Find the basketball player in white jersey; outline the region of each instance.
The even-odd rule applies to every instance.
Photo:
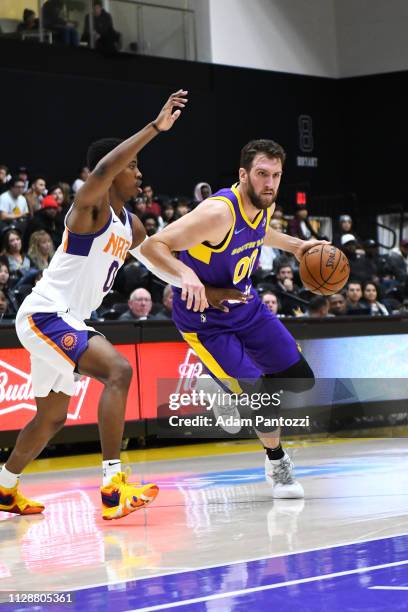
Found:
[[[105,337],[83,322],[99,305],[113,284],[116,273],[123,264],[128,251],[136,256],[138,251],[132,251],[145,239],[145,231],[139,219],[124,209],[124,202],[141,192],[141,177],[136,158],[138,152],[158,134],[171,128],[187,102],[185,90],[172,94],[155,120],[127,140],[104,139],[93,143],[88,150],[88,164],[92,172],[78,193],[66,218],[63,239],[43,277],[20,307],[16,321],[16,332],[24,347],[30,352],[32,381],[37,407],[36,416],[20,433],[13,451],[0,473],[0,510],[20,514],[40,513],[45,508],[42,504],[25,498],[19,490],[19,476],[29,462],[36,458],[50,440],[65,423],[69,401],[74,392],[75,372],[93,377],[105,385],[99,402],[98,417],[103,458],[102,517],[107,520],[120,518],[144,506],[155,499],[159,488],[153,484],[130,484],[121,468],[120,450],[123,433],[127,395],[132,375],[131,365],[119,354]]]

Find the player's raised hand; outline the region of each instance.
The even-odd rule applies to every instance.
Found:
[[[219,288],[210,286],[206,286],[205,291],[208,303],[215,308],[220,310],[224,312],[229,312],[229,308],[222,302],[226,301],[231,300],[243,303],[246,303],[252,299],[253,295],[249,294],[245,294],[237,289],[233,289]]]
[[[209,305],[206,297],[205,288],[193,270],[189,268],[181,276],[182,289],[181,296],[182,300],[186,301],[186,307],[189,311],[192,307],[194,312],[203,312]]]
[[[188,101],[186,95],[189,93],[185,90],[181,89],[171,95],[157,117],[154,123],[160,131],[167,131],[172,128],[173,125],[180,115],[182,110],[186,105]]]
[[[295,256],[298,261],[300,261],[305,252],[312,248],[313,247],[320,244],[330,244],[330,242],[326,240],[322,240],[312,239],[310,240],[302,240],[299,246],[294,253]]]

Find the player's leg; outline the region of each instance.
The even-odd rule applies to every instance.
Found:
[[[66,418],[70,396],[63,393],[51,393],[46,397],[36,397],[37,412],[33,419],[21,430],[12,453],[0,473],[0,510],[20,514],[35,514],[44,511],[44,504],[25,498],[18,489],[20,475],[28,464],[38,456],[52,438],[64,425]]]
[[[132,369],[129,363],[112,345],[107,339],[97,333],[89,338],[87,347],[78,360],[78,373],[90,376],[100,381],[104,386],[98,406],[98,420],[103,457],[104,482],[101,491],[103,510],[103,518],[107,520],[120,518],[146,505],[156,498],[158,491],[158,486],[149,483],[144,485],[128,483],[126,474],[121,470],[120,452],[123,435],[127,398],[132,375]]]
[[[256,386],[258,392],[266,393],[270,396],[279,391],[283,390],[300,393],[312,388],[314,384],[314,376],[310,367],[300,352],[295,340],[283,325],[279,319],[270,314],[261,303],[249,326],[239,332],[240,339],[244,342],[245,350],[255,363],[264,373]],[[280,429],[266,425],[258,425],[256,432],[266,451],[265,466],[266,479],[272,487],[274,497],[304,497],[303,487],[293,477],[293,465],[289,457],[280,444]],[[262,407],[258,414],[266,419],[276,415],[271,407]]]

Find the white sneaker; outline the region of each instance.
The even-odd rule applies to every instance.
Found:
[[[239,433],[242,427],[240,414],[236,406],[236,402],[226,402],[226,405],[214,403],[213,408],[213,413],[216,419],[221,419],[221,421],[218,425],[226,432],[233,435]],[[197,380],[195,388],[196,391],[204,390],[207,393],[217,394],[217,392],[222,391],[222,397],[226,399],[227,394],[210,375],[202,374]]]
[[[286,451],[282,459],[275,461],[271,461],[266,455],[265,460],[265,475],[266,481],[272,486],[272,497],[279,499],[298,499],[304,497],[304,491],[302,485],[297,481],[294,478],[293,472],[294,466]]]

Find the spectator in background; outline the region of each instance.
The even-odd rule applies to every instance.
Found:
[[[276,220],[280,221],[282,225],[282,229],[283,233],[287,233],[288,223],[288,222],[284,217],[284,213],[282,205],[276,204],[275,207],[271,220]]]
[[[322,318],[330,316],[334,316],[329,312],[329,301],[326,296],[314,295],[311,299],[308,306],[306,316],[313,318]]]
[[[50,236],[56,250],[61,242],[64,227],[57,217],[58,213],[58,205],[54,195],[47,195],[42,201],[40,210],[35,213],[33,218],[28,223],[24,236],[24,244],[29,245],[30,236],[35,232],[39,230],[45,230]]]
[[[304,205],[298,205],[295,211],[295,215],[293,219],[289,221],[288,226],[288,234],[289,234],[302,240],[308,240],[312,238],[315,238],[319,240],[324,239],[324,237],[319,235],[314,229],[309,220],[307,207]]]
[[[208,183],[204,182],[200,182],[195,186],[194,191],[194,204],[196,205],[198,204],[212,195],[212,191],[211,187]]]
[[[22,241],[20,232],[15,228],[11,228],[4,232],[2,244],[3,248],[2,253],[7,259],[10,276],[15,281],[17,280],[30,270],[31,264],[29,259],[23,251]]]
[[[139,197],[137,198],[133,198],[126,203],[126,208],[140,219],[146,214],[146,203],[144,198],[143,197]]]
[[[42,15],[44,28],[51,31],[58,42],[68,46],[79,46],[79,38],[78,33],[75,28],[62,17],[62,12],[64,4],[64,0],[46,0],[42,7]]]
[[[36,17],[36,13],[31,9],[25,8],[23,12],[23,21],[18,24],[17,28],[17,32],[21,32],[34,31],[38,30],[39,25],[39,21]]]
[[[272,291],[267,291],[262,294],[261,298],[263,303],[269,311],[273,314],[277,316],[280,308],[280,304],[277,295]]]
[[[174,207],[172,203],[168,202],[168,203],[164,204],[162,208],[162,212],[163,226],[164,227],[171,223],[175,220],[175,211]]]
[[[11,178],[8,167],[5,165],[0,165],[0,194],[1,194],[8,189],[8,183]]]
[[[338,226],[338,230],[334,233],[333,243],[336,247],[341,248],[342,244],[341,240],[344,235],[349,234],[353,234],[356,238],[356,242],[358,242],[358,238],[353,230],[353,222],[351,216],[347,214],[339,216]]]
[[[143,194],[146,205],[146,213],[154,214],[157,218],[161,216],[161,207],[158,201],[154,197],[154,192],[151,184],[147,183],[143,186]]]
[[[111,15],[103,8],[101,0],[94,0],[93,5],[93,17],[95,48],[105,54],[110,55],[119,51],[120,47],[120,34],[114,29]],[[85,18],[84,31],[81,40],[89,44],[91,39],[90,32],[90,17],[88,13]]]
[[[77,177],[76,179],[72,185],[72,191],[74,195],[75,195],[85,182],[90,173],[89,169],[86,165],[80,170],[79,175],[78,179]]]
[[[255,272],[256,278],[264,278],[269,274],[271,274],[274,267],[283,253],[280,249],[266,245],[262,245],[258,268]],[[282,222],[278,219],[271,219],[270,223],[270,227],[276,231],[282,232]]]
[[[399,244],[399,246],[394,248],[388,255],[388,266],[391,272],[399,283],[405,285],[408,275],[408,239],[402,239]]]
[[[160,320],[171,320],[172,318],[173,297],[173,293],[171,285],[166,285],[163,292],[162,302],[163,306],[154,316],[155,319]]]
[[[347,303],[346,299],[343,294],[337,293],[339,294],[333,294],[328,297],[329,303],[329,312],[336,316],[343,316],[347,314]]]
[[[369,308],[371,316],[388,316],[389,313],[386,307],[379,299],[379,289],[376,283],[370,281],[366,281],[363,286],[363,303]]]
[[[14,316],[10,314],[9,307],[9,303],[6,295],[4,291],[0,289],[0,324],[1,324],[6,321],[4,320],[7,319],[14,318]]]
[[[9,189],[0,196],[0,220],[6,222],[11,221],[21,223],[26,220],[29,215],[29,210],[27,201],[23,195],[24,187],[24,183],[21,179],[13,178],[8,182]]]
[[[19,305],[13,293],[10,289],[9,284],[10,279],[10,275],[7,258],[4,256],[0,256],[0,289],[6,297],[8,302],[8,310],[15,315],[18,309]]]
[[[191,210],[190,204],[186,198],[182,198],[178,199],[176,197],[177,203],[176,201],[175,212],[175,219],[181,218],[183,216],[189,213]]]
[[[29,186],[29,180],[27,167],[23,166],[20,166],[17,171],[16,176],[19,179],[24,182],[24,193],[28,190]]]
[[[297,311],[299,307],[299,301],[296,299],[299,293],[300,289],[294,282],[294,273],[292,268],[287,261],[283,261],[277,266],[276,281],[277,279],[276,290],[277,291],[281,301],[281,313],[290,316],[297,314]]]
[[[151,293],[143,288],[137,288],[131,294],[128,303],[128,310],[119,317],[119,320],[136,321],[140,321],[155,318],[151,315],[152,303]]]
[[[158,232],[159,226],[158,220],[156,216],[154,214],[146,213],[142,218],[141,220],[145,228],[145,229],[147,236],[151,236]]]
[[[29,241],[28,256],[30,259],[32,266],[38,270],[43,270],[47,268],[55,252],[52,240],[49,234],[44,230],[39,230],[32,233]]]
[[[353,314],[357,311],[365,309],[364,305],[361,303],[362,293],[362,284],[358,281],[353,280],[349,281],[346,288],[347,314]]]
[[[357,251],[357,241],[356,237],[352,234],[344,234],[341,238],[341,249],[347,257],[350,265],[350,276],[358,281],[363,282],[366,278],[365,274],[364,255],[358,254]]]
[[[31,216],[33,216],[35,212],[41,208],[41,203],[43,198],[46,194],[46,182],[44,178],[38,177],[32,182],[31,187],[24,195],[25,199],[26,198],[30,213]]]

